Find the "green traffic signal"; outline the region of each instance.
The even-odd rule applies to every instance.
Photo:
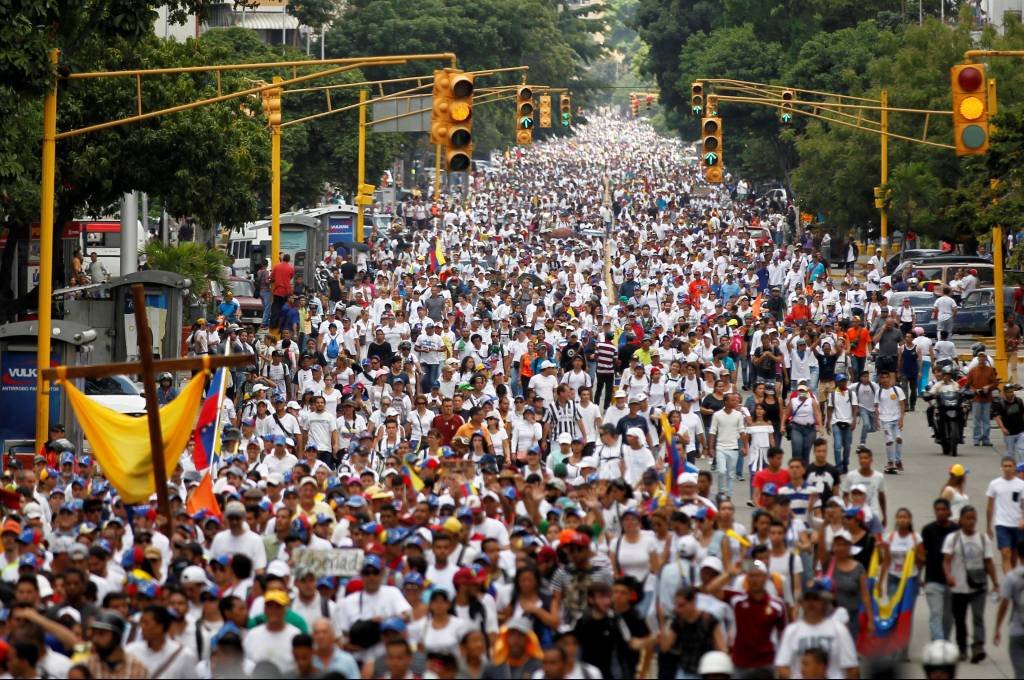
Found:
[[[529,129],[533,127],[534,122],[532,117],[526,116],[522,116],[519,121],[519,127],[522,129]]]
[[[698,116],[702,114],[703,108],[702,106],[698,105],[694,105],[692,108],[692,112],[693,114]]]
[[[781,117],[782,122],[788,124],[792,122],[792,114],[788,113],[784,113]]]
[[[716,165],[718,160],[718,154],[714,152],[711,152],[704,154],[704,161],[706,166],[711,167]]]
[[[561,113],[561,124],[565,127],[570,127],[570,113]]]

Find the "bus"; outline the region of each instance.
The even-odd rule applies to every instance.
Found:
[[[121,255],[122,249],[121,224],[119,220],[111,219],[100,219],[98,220],[76,220],[75,225],[80,234],[80,245],[82,249],[84,262],[87,268],[90,258],[90,254],[95,252],[99,261],[103,264],[112,279],[121,275]],[[137,229],[137,241],[132,247],[136,254],[144,249],[148,239],[148,230],[139,222]]]

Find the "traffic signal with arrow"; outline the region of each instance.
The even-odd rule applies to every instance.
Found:
[[[567,94],[562,94],[560,97],[560,122],[562,127],[568,128],[571,124],[571,97]]]
[[[794,113],[793,108],[796,97],[795,93],[792,89],[787,89],[782,92],[781,96],[782,102],[780,110],[780,119],[783,124],[791,124],[793,119]]]
[[[702,138],[702,156],[705,180],[710,184],[721,184],[724,176],[723,167],[722,122],[719,117],[704,117],[701,124]]]
[[[516,92],[516,131],[515,140],[517,145],[528,145],[532,143],[532,132],[534,127],[535,115],[535,110],[532,89],[527,86],[520,86]]]
[[[704,112],[704,97],[703,84],[700,82],[693,82],[691,85],[691,110],[694,116],[701,116]]]

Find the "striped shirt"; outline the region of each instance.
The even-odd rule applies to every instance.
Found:
[[[792,515],[799,518],[804,518],[808,516],[809,505],[811,495],[819,492],[819,488],[806,482],[801,487],[797,488],[788,485],[779,490],[779,495],[787,495],[790,499],[790,507]]]
[[[582,419],[576,402],[570,400],[561,405],[557,400],[545,407],[544,423],[551,425],[550,438],[552,442],[556,441],[558,436],[563,433],[569,433],[573,438],[581,434],[576,424]]]
[[[604,341],[598,343],[595,350],[596,366],[596,372],[603,374],[613,373],[618,352],[616,346],[610,342]]]

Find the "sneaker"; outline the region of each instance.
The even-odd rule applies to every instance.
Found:
[[[902,461],[897,461],[896,466],[898,471],[902,473],[904,469]]]
[[[737,481],[745,481],[745,479],[743,476],[739,476],[735,479],[737,479]]]
[[[983,651],[977,651],[971,655],[970,660],[971,664],[975,664],[979,663],[987,658],[987,654]]]
[[[748,500],[746,503],[747,506],[752,508],[756,507],[754,502],[752,500]]]
[[[884,472],[887,474],[897,474],[898,472],[895,465],[890,463],[885,466]]]

